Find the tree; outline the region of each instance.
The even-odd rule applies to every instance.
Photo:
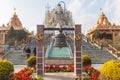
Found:
[[[16,38],[18,42],[23,41],[21,40],[26,40],[27,34],[27,32],[22,29],[23,30],[19,30],[17,34],[17,37]]]
[[[12,39],[10,38],[15,39],[16,37],[16,32],[12,26],[9,31],[8,31],[6,36],[8,37],[6,38]]]
[[[8,32],[7,32],[6,36],[6,40],[8,44],[13,45],[16,38],[17,33],[12,26]]]
[[[100,80],[120,80],[120,61],[116,61],[112,60],[111,61],[105,62],[103,66],[101,67],[100,71],[101,75],[100,76]]]

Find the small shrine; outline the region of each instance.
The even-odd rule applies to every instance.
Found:
[[[95,42],[99,44],[101,44],[106,45],[110,43],[114,43],[115,42],[114,38],[115,40],[115,36],[117,36],[120,32],[120,26],[113,23],[114,24],[111,24],[106,16],[102,11],[97,21],[96,25],[91,28],[88,32],[87,34],[89,39],[91,40],[89,41]]]

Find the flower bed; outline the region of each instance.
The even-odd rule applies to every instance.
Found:
[[[83,68],[83,72],[85,72],[89,75],[91,79],[89,80],[100,80],[98,78],[100,74],[100,72],[92,67],[90,66],[84,66]]]
[[[21,70],[17,73],[15,73],[11,76],[11,80],[42,80],[42,78],[41,77],[37,78],[36,78],[31,74],[33,74],[33,70],[30,68],[25,68]]]
[[[45,68],[45,72],[73,72],[74,70],[74,69],[73,65],[64,66],[56,65],[49,65],[45,66],[44,70]]]

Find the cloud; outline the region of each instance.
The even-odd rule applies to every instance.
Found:
[[[112,4],[114,4],[114,11],[113,9],[114,15],[113,13],[114,17],[113,15],[113,20],[116,24],[120,25],[120,3],[119,5],[120,1],[120,0],[115,0],[115,2],[114,0]]]
[[[115,3],[114,2],[110,0],[111,1],[106,1],[104,5],[103,6],[103,11],[107,12],[112,11],[110,10],[114,7]]]
[[[83,15],[79,16],[76,20],[76,24],[80,23],[82,26],[82,33],[86,34],[89,29],[93,27],[96,23],[96,16],[98,15],[90,14],[86,15],[88,14]]]
[[[97,0],[93,0],[88,6],[88,8],[92,7],[93,6],[97,3]]]
[[[71,11],[74,16],[79,10],[80,12],[80,10],[82,6],[82,2],[83,4],[84,0],[71,0],[69,4],[68,3],[68,8],[67,9]]]
[[[89,29],[93,26],[94,26],[95,22],[96,22],[96,18],[95,14],[89,13],[88,14],[88,9],[96,4],[96,0],[91,1],[93,2],[88,3],[88,5],[85,5],[86,1],[87,0],[73,0],[69,3],[68,7],[68,11],[69,10],[72,12],[73,16],[73,21],[75,21],[75,24],[81,24],[82,26],[82,33],[86,34]]]

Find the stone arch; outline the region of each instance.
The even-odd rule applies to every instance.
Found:
[[[45,31],[44,25],[37,25],[37,41],[36,48],[37,52],[36,56],[37,66],[37,76],[44,76],[44,29]],[[75,36],[74,43],[75,47],[74,45],[74,51],[75,49],[74,54],[74,72],[76,76],[77,77],[82,75],[82,68],[81,53],[81,25],[75,25],[75,28],[71,28],[73,29],[75,34],[73,35]],[[70,29],[69,27],[68,29]]]

